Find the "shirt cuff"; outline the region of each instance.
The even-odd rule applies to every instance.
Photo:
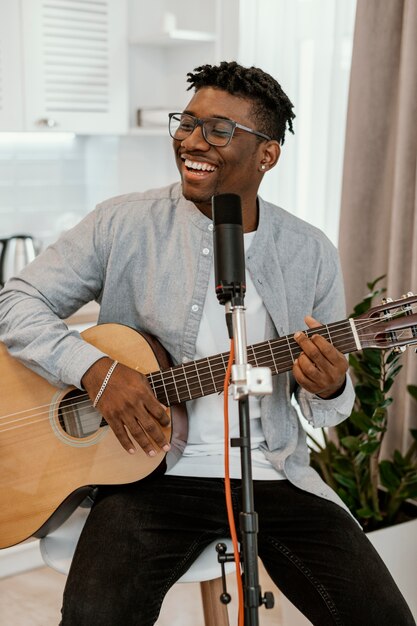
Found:
[[[354,404],[355,396],[353,385],[349,375],[347,375],[345,387],[343,391],[338,397],[331,399],[324,399],[303,389],[298,399],[299,405],[303,414],[309,423],[315,428],[334,426],[343,421],[350,415]]]
[[[91,366],[96,362],[107,355],[89,343],[81,340],[71,352],[71,355],[61,370],[61,380],[78,388],[83,389],[81,381],[84,375]]]
[[[343,414],[350,415],[352,409],[355,396],[354,388],[350,377],[347,373],[345,386],[343,392],[335,398],[329,399],[322,398],[314,394],[311,394],[311,400],[312,405],[323,410],[335,410]]]

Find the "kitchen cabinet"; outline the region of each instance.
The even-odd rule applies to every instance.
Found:
[[[47,130],[70,131],[82,134],[111,133],[123,133],[127,131],[128,106],[127,63],[127,0],[2,0],[0,6],[0,130]]]
[[[131,134],[140,135],[158,135],[167,132],[168,111],[182,110],[192,95],[187,91],[186,74],[199,65],[217,63],[224,59],[230,60],[236,58],[238,45],[238,12],[239,0],[175,0],[154,0],[145,6],[143,0],[129,0],[129,60],[130,68],[129,121]]]
[[[81,134],[109,134],[166,135],[167,111],[182,109],[191,96],[186,90],[186,74],[198,65],[236,58],[238,46],[239,0],[154,0],[150,3],[145,0],[0,0],[0,130],[30,130],[71,131]],[[147,115],[163,113],[157,122],[146,122]],[[138,125],[138,110],[142,111],[142,119]]]
[[[22,0],[23,57],[25,100],[25,126],[27,130],[52,129],[73,131],[79,133],[124,133],[127,125],[127,27],[126,0]]]
[[[20,4],[15,0],[1,0],[0,7],[0,131],[13,130],[19,131],[23,129],[23,110],[22,87],[21,56]]]

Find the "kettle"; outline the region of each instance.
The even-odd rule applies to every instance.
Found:
[[[36,255],[33,239],[30,235],[15,235],[9,238],[0,239],[0,288],[10,278],[16,275],[29,263],[34,259]]]

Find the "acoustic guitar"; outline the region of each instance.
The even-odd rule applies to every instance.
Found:
[[[164,452],[149,458],[140,448],[135,455],[128,455],[85,393],[73,387],[57,388],[10,356],[4,345],[0,345],[0,547],[4,548],[20,542],[33,535],[43,536],[67,518],[93,485],[127,483],[139,480],[155,471],[163,462]],[[128,327],[116,324],[102,324],[82,332],[82,338],[118,361],[145,374],[157,398],[172,411],[171,417],[175,422],[175,410],[189,400],[222,391],[228,356],[224,353],[175,366],[169,366],[168,355],[155,340]],[[385,302],[359,316],[308,330],[306,334],[321,334],[344,354],[365,348],[400,349],[417,342],[417,296],[409,295],[400,300]],[[251,365],[271,368],[273,375],[289,371],[301,350],[291,335],[248,346],[248,360]],[[165,430],[167,437],[171,436],[170,428]]]

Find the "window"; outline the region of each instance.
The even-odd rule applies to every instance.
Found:
[[[240,41],[239,60],[242,64],[259,66],[277,79],[293,103],[297,117],[294,121],[295,136],[287,133],[279,165],[265,176],[260,192],[261,196],[279,205],[320,228],[337,244],[342,175],[345,126],[356,0],[257,0],[240,0]]]

